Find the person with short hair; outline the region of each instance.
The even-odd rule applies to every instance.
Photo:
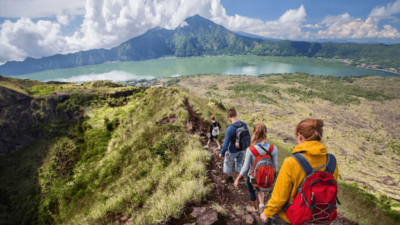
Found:
[[[239,173],[241,171],[243,162],[244,151],[238,151],[235,146],[236,137],[236,133],[237,127],[244,127],[248,129],[246,123],[237,119],[237,113],[235,109],[227,109],[227,115],[229,119],[232,123],[231,125],[227,127],[223,146],[220,153],[220,157],[225,157],[223,167],[223,172],[228,175],[227,182],[232,184],[234,181],[232,175],[233,163],[235,160],[235,171]]]
[[[208,142],[206,146],[204,147],[209,148],[210,141],[216,140],[214,141],[217,143],[219,151],[221,149],[220,144],[218,140],[218,136],[220,132],[221,128],[221,126],[219,122],[215,121],[215,118],[216,117],[212,116],[209,118],[211,119],[210,128],[210,132]]]
[[[251,174],[254,163],[256,158],[249,148],[247,148],[245,157],[245,161],[239,175],[236,180],[234,184],[235,187],[238,188],[239,181],[242,177],[247,176],[247,185],[251,202],[253,207],[252,210],[261,212],[265,209],[264,199],[265,195],[264,194],[265,191],[269,192],[272,190],[260,190],[260,188],[253,187],[250,181]],[[267,151],[270,147],[270,145],[267,141],[267,127],[263,124],[257,124],[254,128],[253,136],[251,141],[251,145],[258,146],[256,149],[260,155],[269,154]],[[279,170],[278,169],[278,150],[276,146],[273,146],[273,151],[271,152],[271,156],[273,164],[275,171]],[[259,205],[257,209],[257,199],[256,194],[259,200]],[[264,150],[260,148],[260,146],[264,148]]]
[[[302,182],[306,178],[306,174],[300,165],[294,157],[287,157],[282,165],[271,197],[263,213],[261,213],[261,220],[265,223],[269,222],[271,217],[276,214],[277,214],[288,223],[291,223],[284,210],[285,205],[293,201]],[[295,136],[298,144],[293,151],[293,154],[299,153],[303,155],[313,169],[321,166],[327,164],[327,148],[321,142],[324,124],[322,120],[318,119],[309,118],[300,122],[295,129]],[[336,167],[333,173],[334,180],[337,180],[338,174],[338,167],[336,163]],[[318,171],[324,171],[325,167],[318,169]]]

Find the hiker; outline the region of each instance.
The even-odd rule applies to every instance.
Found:
[[[237,113],[235,109],[227,109],[227,115],[232,124],[228,126],[226,132],[223,146],[220,153],[220,157],[225,157],[223,167],[223,172],[228,175],[227,182],[229,183],[233,183],[232,173],[233,161],[235,161],[235,171],[239,173],[241,171],[243,160],[244,152],[250,144],[251,139],[249,131],[246,123],[238,120],[237,117]]]
[[[260,213],[264,211],[265,206],[264,201],[264,193],[271,191],[273,183],[275,177],[275,173],[278,169],[278,160],[277,162],[278,151],[277,147],[269,144],[267,141],[267,127],[263,124],[257,124],[254,129],[253,136],[251,142],[251,146],[246,150],[245,161],[239,175],[236,180],[234,184],[235,187],[238,188],[239,180],[246,175],[247,177],[247,185],[252,205],[252,210]],[[254,178],[254,171],[258,171],[261,176],[266,177],[266,174],[261,175],[262,173],[261,169],[265,169],[261,167],[256,168],[257,163],[259,166],[261,161],[260,157],[269,161],[265,164],[267,173],[271,170],[271,174],[267,175],[272,176],[270,182],[267,187],[257,187],[260,185],[254,185],[251,179]],[[257,209],[257,202],[256,193],[259,200],[259,205]],[[258,181],[265,183],[266,181],[259,178]]]
[[[221,149],[220,144],[218,140],[218,136],[220,132],[221,126],[219,123],[220,122],[215,121],[215,117],[213,116],[211,116],[210,119],[211,119],[210,128],[210,133],[208,142],[206,146],[204,147],[209,148],[210,141],[213,141],[215,138],[216,143],[217,143],[219,151]]]
[[[286,158],[281,168],[271,197],[268,202],[264,211],[260,216],[262,221],[270,223],[272,215],[277,214],[288,223],[295,224],[330,224],[337,216],[336,208],[338,167],[334,156],[327,153],[326,147],[320,142],[323,134],[323,120],[309,118],[300,122],[295,129],[295,136],[298,144],[293,151],[291,157]]]

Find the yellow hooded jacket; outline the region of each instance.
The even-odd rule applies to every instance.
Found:
[[[287,202],[293,201],[297,193],[297,190],[306,175],[299,163],[292,157],[287,157],[282,166],[275,184],[271,199],[269,201],[263,213],[269,218],[276,214],[277,214],[288,223],[290,222],[283,209]],[[297,153],[301,152],[306,157],[310,164],[314,169],[321,165],[326,164],[327,159],[326,155],[327,151],[326,147],[321,143],[317,141],[306,141],[296,146],[293,153]],[[338,174],[338,165],[335,170],[334,175],[335,180],[337,180]],[[322,171],[326,168],[321,168]]]

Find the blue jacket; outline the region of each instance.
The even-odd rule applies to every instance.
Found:
[[[227,128],[225,136],[224,143],[222,147],[221,152],[220,154],[224,156],[227,150],[229,150],[230,153],[238,153],[235,146],[236,136],[236,131],[237,129],[233,124],[238,125],[240,125],[241,122],[243,124],[241,125],[248,129],[247,124],[241,121],[238,121],[232,124]]]

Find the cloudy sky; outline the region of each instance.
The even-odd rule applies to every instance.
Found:
[[[226,27],[231,30],[242,31],[249,33],[272,38],[314,41],[323,40],[344,40],[365,43],[371,42],[394,43],[400,43],[400,0],[391,1],[387,0],[288,0],[273,1],[267,0],[118,0],[0,0],[0,64],[13,60],[21,61],[28,57],[38,58],[56,54],[63,54],[96,48],[111,48],[154,27],[160,26],[169,29],[174,29],[187,17],[198,14]]]

